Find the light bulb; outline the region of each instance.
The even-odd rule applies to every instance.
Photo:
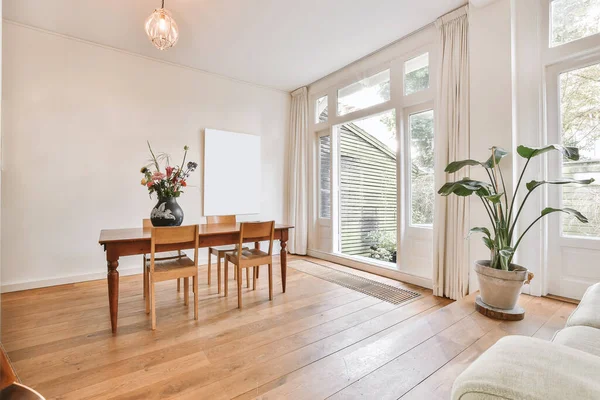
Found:
[[[155,47],[160,50],[164,50],[174,46],[178,42],[179,32],[178,27],[170,12],[163,8],[155,10],[146,20],[145,29],[148,37]]]

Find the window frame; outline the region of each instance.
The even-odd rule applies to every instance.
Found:
[[[546,68],[546,134],[548,143],[561,143],[562,129],[561,130],[562,117],[560,99],[560,74],[591,66],[600,63],[600,50],[595,55],[580,57],[576,57],[569,60],[554,64]],[[559,240],[569,243],[575,244],[579,247],[597,250],[600,250],[600,237],[592,237],[568,235],[564,235],[563,228],[563,219],[566,217],[561,213],[560,218],[555,218],[554,221],[559,220],[559,224],[554,227],[555,223],[549,222],[549,229],[559,232]],[[547,161],[548,176],[562,176],[562,165],[560,156],[557,154],[549,154]],[[555,193],[551,195],[546,189],[546,197],[550,199],[554,197],[563,208],[563,189],[562,185],[556,185],[559,187],[553,189]]]
[[[403,77],[402,94],[405,98],[422,92],[427,92],[431,90],[432,86],[432,77],[430,65],[431,65],[431,51],[425,51],[413,57],[406,59],[403,63]],[[428,87],[425,89],[406,94],[406,78],[405,80],[407,74],[406,69],[406,63],[415,59],[427,53],[428,62],[427,66],[429,74]]]
[[[544,66],[548,66],[552,64],[576,57],[594,53],[600,45],[600,32],[596,34],[592,35],[563,44],[551,48],[551,22],[552,16],[550,3],[554,0],[540,0],[541,4],[541,12],[542,48],[544,49],[542,53],[542,62]]]
[[[404,166],[406,173],[406,194],[405,198],[406,204],[406,221],[405,221],[407,228],[411,230],[420,229],[433,230],[433,224],[412,224],[412,178],[411,174],[412,168],[411,135],[410,128],[410,116],[429,111],[433,111],[434,137],[435,139],[435,133],[436,113],[434,107],[434,103],[431,101],[403,109],[405,112],[404,118],[405,144],[405,155]]]
[[[365,111],[374,109],[390,103],[392,99],[392,71],[389,65],[385,68],[383,68],[375,72],[363,74],[363,77],[357,80],[353,80],[349,83],[345,85],[341,86],[337,86],[337,89],[335,91],[335,117],[342,119],[347,119],[348,116],[356,115]],[[339,92],[344,89],[352,85],[373,77],[386,71],[389,71],[390,93],[390,98],[387,100],[380,103],[375,104],[353,111],[343,114],[339,114]],[[356,118],[352,118],[352,120],[361,119],[360,117]],[[369,116],[373,113],[368,113]]]
[[[330,130],[328,129],[317,132],[316,150],[317,158],[316,156],[317,163],[316,167],[317,175],[317,203],[316,207],[317,213],[317,218],[322,225],[330,226],[333,218],[333,186],[334,188],[333,179],[333,165],[334,161],[333,156],[333,136]],[[330,159],[330,172],[329,180],[330,204],[330,218],[323,217],[321,212],[322,208],[321,201],[321,181],[320,177],[321,171],[321,153],[320,155],[321,137],[330,137],[330,151],[329,155]]]
[[[312,123],[317,126],[322,126],[327,124],[328,122],[330,117],[329,112],[329,95],[326,93],[322,95],[317,97],[311,102],[312,106]],[[319,118],[319,114],[317,114],[318,101],[323,98],[326,98],[327,102],[328,117],[326,121],[321,121],[317,118]]]
[[[421,282],[429,281],[431,272],[433,229],[428,226],[408,226],[407,220],[405,195],[408,191],[405,178],[407,158],[404,151],[406,146],[405,121],[405,110],[414,107],[420,107],[424,111],[434,109],[434,119],[437,113],[435,109],[438,55],[432,29],[429,39],[421,38],[418,45],[391,51],[388,58],[379,57],[366,61],[360,61],[341,70],[342,77],[327,86],[315,83],[318,89],[309,88],[309,104],[315,104],[316,100],[327,94],[329,113],[327,122],[315,123],[315,107],[309,106],[309,131],[315,143],[312,164],[313,168],[320,168],[315,156],[319,148],[318,143],[319,137],[326,129],[331,135],[331,148],[332,166],[331,171],[332,199],[331,219],[321,219],[316,195],[311,195],[311,216],[310,241],[309,252],[335,258],[340,262],[368,271],[390,270],[409,281],[413,280]],[[395,111],[398,146],[397,159],[397,261],[395,265],[368,258],[347,256],[340,252],[339,179],[339,142],[336,127],[345,123],[370,117],[393,109]],[[390,100],[385,102],[346,114],[341,116],[337,115],[337,94],[340,89],[386,70],[390,69]],[[425,53],[429,53],[429,89],[404,95],[404,75],[406,62]],[[314,179],[310,186],[311,193],[319,193],[318,173],[312,172],[310,176]],[[414,251],[413,246],[417,246],[418,251]]]

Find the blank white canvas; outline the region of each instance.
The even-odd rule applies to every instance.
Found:
[[[261,141],[260,136],[225,131],[213,129],[205,129],[204,160],[204,216],[227,215],[256,214],[260,213]]]

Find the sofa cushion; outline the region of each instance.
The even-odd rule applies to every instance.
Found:
[[[588,326],[600,329],[600,283],[596,283],[587,289],[580,303],[573,313],[569,317],[566,324],[567,327],[574,326]]]
[[[484,353],[474,362],[455,380],[452,390],[452,400],[513,399],[545,400],[586,399],[600,399],[600,380],[597,375],[600,370],[600,358],[573,348],[530,337],[510,336],[501,339]]]
[[[574,326],[563,329],[556,334],[553,339],[554,343],[560,344],[584,351],[593,355],[600,356],[600,329],[598,329],[586,326]]]

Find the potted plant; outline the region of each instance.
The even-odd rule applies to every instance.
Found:
[[[452,194],[465,197],[475,195],[479,197],[491,222],[492,231],[486,227],[473,227],[468,236],[475,232],[483,234],[483,242],[490,251],[490,260],[475,261],[475,270],[479,279],[481,300],[487,305],[502,310],[511,310],[515,308],[522,285],[529,282],[533,276],[526,268],[512,263],[513,258],[523,238],[536,223],[549,214],[561,212],[576,218],[583,223],[588,223],[587,218],[579,212],[570,208],[544,208],[525,230],[517,235],[516,226],[525,204],[534,191],[544,185],[562,185],[573,184],[588,185],[595,181],[591,178],[582,180],[565,178],[554,180],[533,180],[526,184],[527,191],[520,204],[516,204],[516,194],[520,187],[527,167],[533,158],[551,151],[558,151],[567,159],[575,161],[579,160],[579,152],[577,148],[554,145],[536,148],[522,146],[517,146],[517,152],[526,162],[515,187],[513,195],[509,197],[499,164],[508,153],[501,148],[493,147],[491,157],[486,161],[467,160],[452,162],[446,167],[445,172],[454,173],[468,166],[479,166],[485,169],[490,182],[478,181],[466,177],[459,181],[447,183],[441,187],[438,193],[445,197]]]
[[[170,166],[170,156],[165,153],[160,153],[157,157],[154,153],[149,142],[147,142],[151,157],[150,163],[142,168],[140,171],[144,176],[140,183],[147,188],[151,198],[153,193],[157,194],[158,202],[152,210],[150,217],[153,226],[179,226],[182,224],[184,215],[183,211],[176,200],[183,192],[183,188],[187,186],[187,179],[191,173],[197,168],[198,164],[194,162],[190,161],[186,164],[187,151],[189,150],[188,146],[184,146],[184,155],[181,165]],[[160,163],[164,161],[166,165],[162,173]]]

